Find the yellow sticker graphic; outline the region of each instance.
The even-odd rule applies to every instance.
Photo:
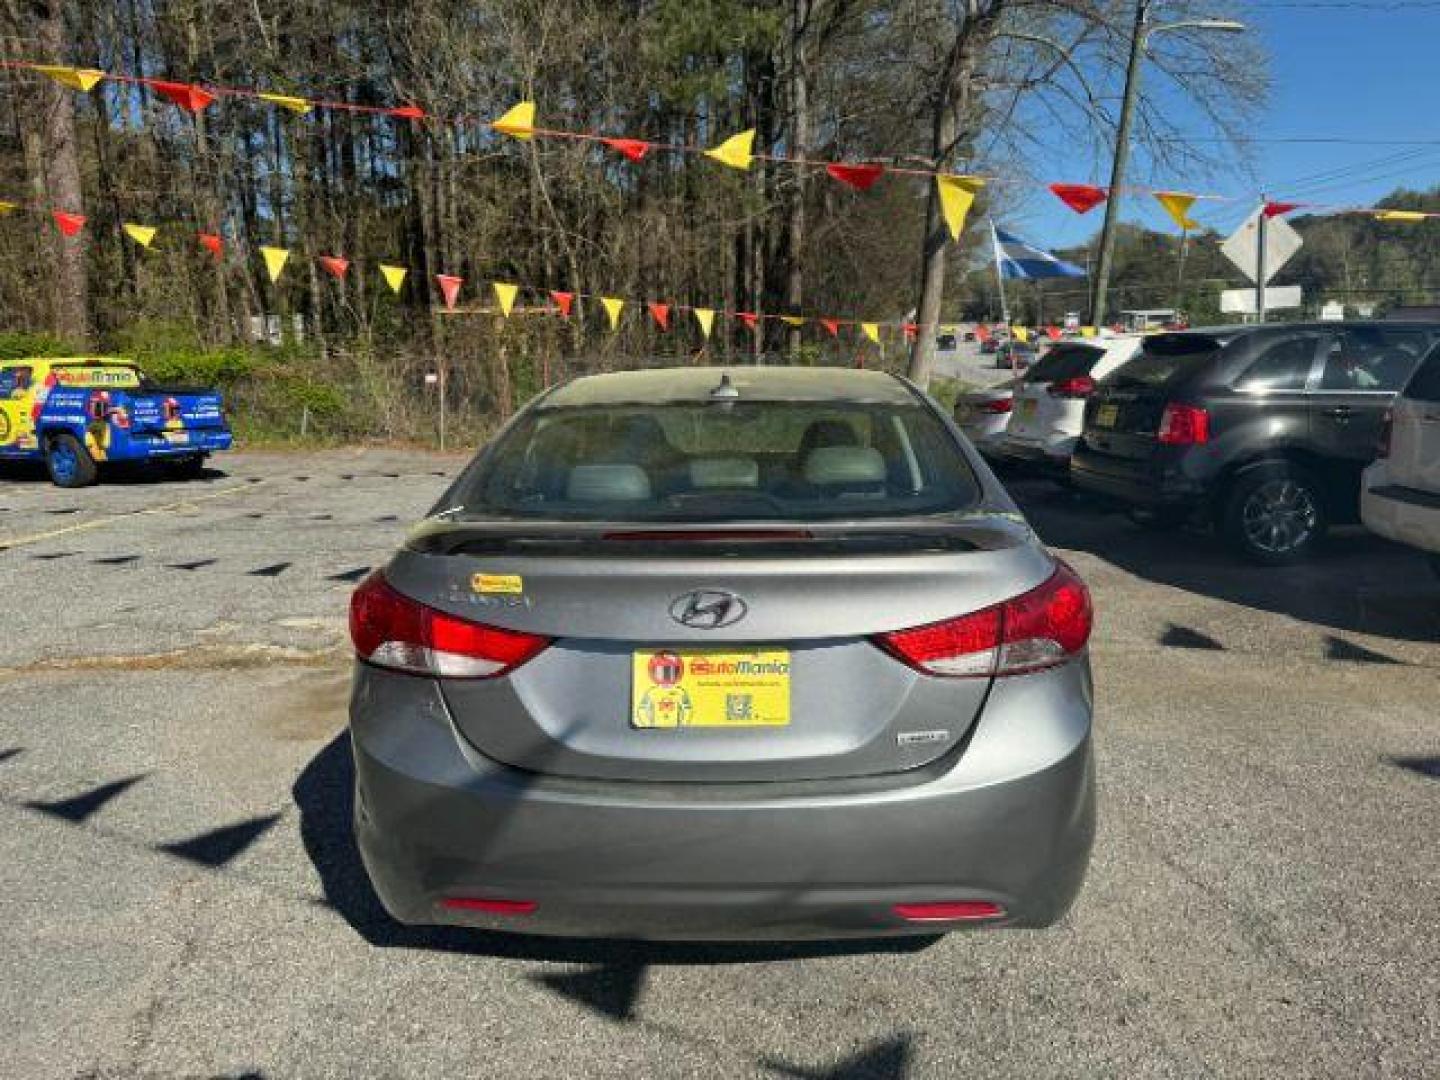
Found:
[[[641,728],[722,727],[786,727],[790,721],[790,653],[786,650],[762,650],[743,652],[721,652],[703,649],[641,650],[632,655],[632,726]]]
[[[478,594],[496,594],[517,595],[523,593],[523,578],[519,575],[510,575],[477,573],[471,576],[472,591]]]

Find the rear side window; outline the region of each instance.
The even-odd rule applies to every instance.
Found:
[[[1354,327],[1343,330],[1331,345],[1326,358],[1321,384],[1321,390],[1346,391],[1399,391],[1412,375],[1430,343],[1427,335],[1417,330],[1376,327]]]
[[[1141,351],[1136,357],[1104,377],[1101,382],[1112,387],[1139,386],[1150,388],[1160,388],[1174,383],[1204,368],[1222,347],[1218,341],[1205,335],[1159,334],[1146,339]]]
[[[1405,396],[1413,400],[1429,402],[1440,402],[1440,347],[1433,348],[1427,358],[1405,389]]]
[[[1032,383],[1049,383],[1089,375],[1098,360],[1105,353],[1102,349],[1090,346],[1076,345],[1061,345],[1050,350],[1026,375],[1025,381]]]
[[[587,521],[639,520],[680,522],[833,519],[945,513],[970,507],[979,496],[979,484],[957,444],[933,412],[919,403],[867,403],[741,401],[535,409],[512,426],[455,496],[467,516],[519,516]]]
[[[13,367],[0,370],[0,397],[8,397],[22,393],[30,388],[32,377],[32,369],[28,367]]]
[[[1313,365],[1318,341],[1314,335],[1305,335],[1281,340],[1265,347],[1235,383],[1237,389],[1251,391],[1292,390],[1305,390]]]

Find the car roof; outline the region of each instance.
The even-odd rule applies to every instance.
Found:
[[[581,407],[618,404],[697,403],[715,400],[711,396],[725,377],[738,394],[738,400],[765,400],[891,403],[914,402],[914,394],[908,384],[896,377],[880,371],[832,367],[740,366],[682,367],[607,373],[576,378],[553,391],[540,403],[539,408]]]
[[[1225,343],[1241,336],[1257,333],[1294,330],[1331,330],[1348,328],[1440,330],[1440,322],[1423,320],[1356,320],[1269,322],[1261,324],[1231,324],[1203,327],[1193,327],[1183,330],[1162,332],[1168,336],[1204,335]]]

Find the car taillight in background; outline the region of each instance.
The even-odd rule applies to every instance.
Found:
[[[507,673],[535,656],[551,642],[549,638],[480,624],[441,612],[414,601],[393,589],[380,573],[374,573],[352,595],[350,610],[350,633],[359,658],[378,666],[416,674],[458,678],[492,678]]]
[[[1095,380],[1086,374],[1053,382],[1049,387],[1048,393],[1055,397],[1067,399],[1081,399],[1089,397],[1095,390]]]
[[[1390,456],[1393,431],[1393,410],[1387,409],[1383,417],[1377,445],[1377,458],[1384,459]]]
[[[875,642],[906,664],[926,674],[954,677],[1008,676],[1038,671],[1066,662],[1086,646],[1093,623],[1093,611],[1088,590],[1076,574],[1062,562],[1053,575],[1039,587],[1003,603],[938,623],[879,635]]]
[[[1000,399],[988,400],[978,403],[976,407],[980,413],[996,415],[1011,413],[1013,409],[1013,398],[1002,398]]]
[[[1164,445],[1200,445],[1209,442],[1209,415],[1207,410],[1196,406],[1172,402],[1165,406],[1157,432],[1157,441]]]

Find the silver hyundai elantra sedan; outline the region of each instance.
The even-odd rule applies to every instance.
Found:
[[[379,898],[396,920],[549,934],[700,940],[932,934],[963,927],[1046,926],[1063,916],[1082,887],[1094,830],[1089,594],[1074,572],[1047,553],[985,465],[935,403],[907,382],[876,371],[793,368],[683,368],[582,377],[538,397],[481,451],[389,563],[357,588],[350,611],[356,663],[350,718],[356,766],[355,830]]]

